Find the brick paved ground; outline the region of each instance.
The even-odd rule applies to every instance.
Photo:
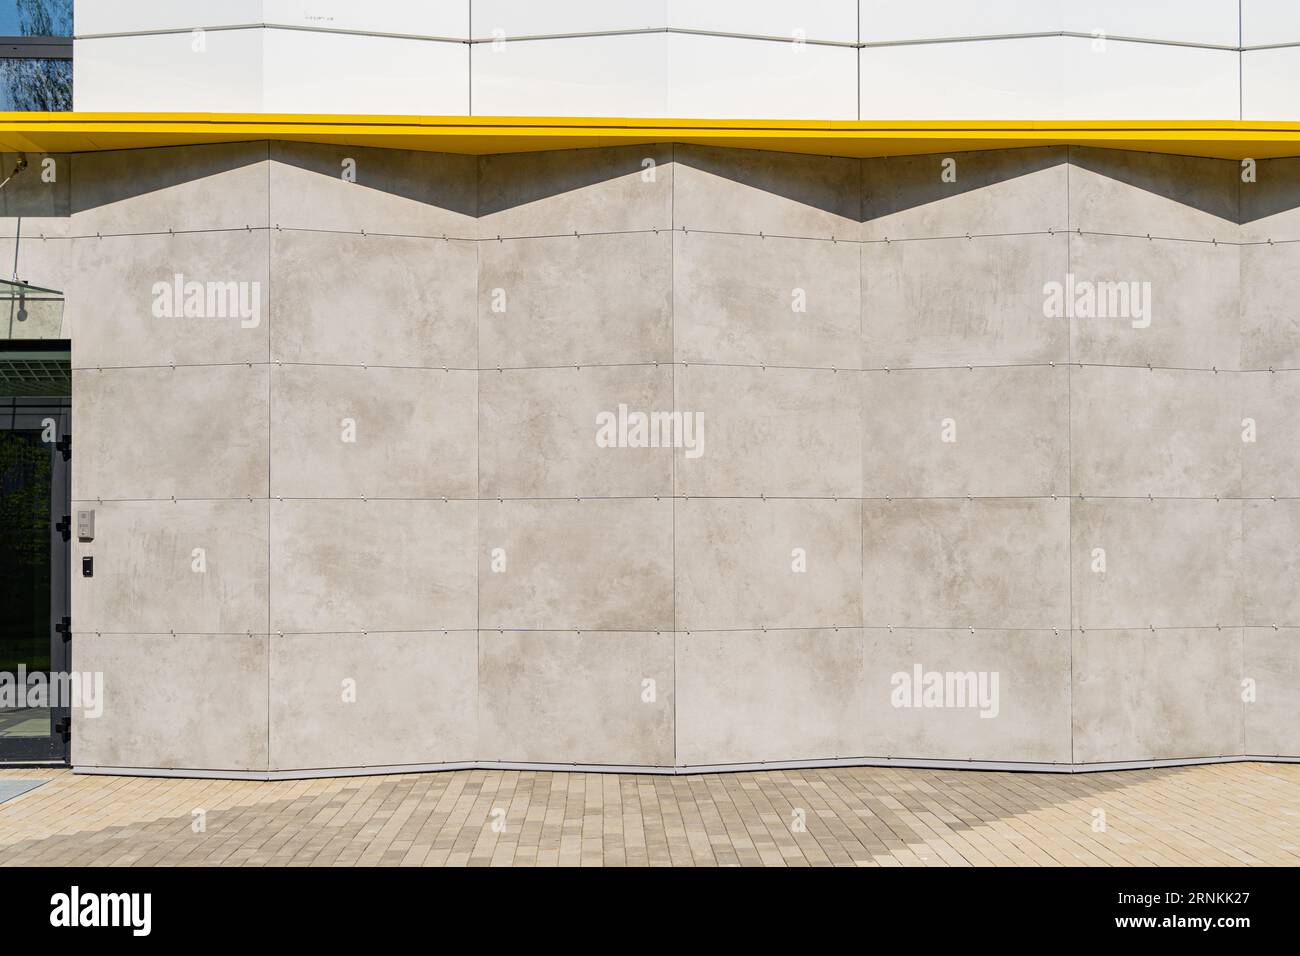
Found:
[[[679,777],[542,772],[472,771],[277,782],[246,782],[83,776],[64,771],[0,770],[0,780],[46,777],[49,783],[0,805],[0,865],[778,865],[1187,865],[1300,864],[1300,764],[1229,764],[1196,767],[1070,775],[864,768],[722,774]],[[205,811],[206,831],[194,833],[193,811]],[[1105,832],[1093,829],[1104,810]],[[794,825],[801,809],[806,828]]]

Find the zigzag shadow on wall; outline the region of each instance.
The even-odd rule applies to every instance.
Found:
[[[71,154],[69,211],[75,215],[196,181],[213,178],[211,202],[221,203],[221,190],[229,187],[222,175],[266,161],[268,144],[251,142],[122,150]],[[41,213],[26,212],[22,215],[37,215]]]
[[[224,175],[268,160],[338,180],[345,158],[362,163],[362,186],[462,215],[481,218],[646,171],[647,161],[686,167],[850,220],[869,221],[1041,173],[1064,165],[1204,211],[1229,223],[1246,224],[1300,207],[1300,158],[1259,160],[1258,182],[1242,190],[1238,161],[1119,150],[1056,146],[951,153],[961,170],[954,183],[941,180],[939,166],[947,153],[864,159],[663,143],[476,156],[336,145],[266,141],[108,151],[55,157],[61,164],[59,179],[52,189],[32,164],[0,191],[0,217],[66,217],[196,181],[213,178],[212,202],[220,202]],[[18,157],[7,153],[1,158],[6,176]],[[269,177],[274,206],[274,175]]]
[[[58,166],[60,157],[54,157],[53,182],[50,181],[51,171],[45,164],[46,157],[5,153],[0,155],[0,180],[9,179],[0,190],[0,218],[39,217],[61,218],[69,216],[71,211],[71,192],[66,157],[61,157],[64,165],[61,171]]]
[[[1069,147],[1069,162],[1072,169],[1097,175],[1115,183],[1144,191],[1211,215],[1232,224],[1240,224],[1239,203],[1240,167],[1237,161],[1123,150]],[[1294,205],[1300,205],[1298,196]],[[1123,197],[1115,195],[1115,201]]]

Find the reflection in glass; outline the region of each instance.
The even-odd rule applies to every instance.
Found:
[[[72,62],[68,60],[46,59],[0,59],[0,111],[70,111],[72,107]]]
[[[73,0],[0,0],[0,36],[72,36],[73,10]]]
[[[50,645],[51,528],[50,521],[53,444],[43,441],[39,430],[0,430],[0,608],[0,674],[8,675],[11,693],[21,678],[36,673],[50,674]],[[0,701],[0,738],[49,736],[52,718],[48,707],[25,706],[26,700]]]
[[[71,42],[72,28],[72,0],[0,0],[0,111],[68,111],[72,109],[72,81]]]

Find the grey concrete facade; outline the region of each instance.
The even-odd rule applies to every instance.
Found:
[[[1293,306],[1300,267],[1300,160],[1261,161],[1253,184],[1234,162],[1065,148],[956,154],[953,182],[941,155],[862,160],[671,146],[476,157],[265,143],[58,156],[56,184],[21,178],[0,193],[6,244],[23,280],[67,291],[63,335],[73,341],[74,506],[97,509],[97,539],[75,547],[97,559],[94,578],[73,577],[74,668],[105,672],[105,715],[74,721],[74,766],[252,775],[483,763],[681,768],[827,761],[1007,764],[1052,769],[1244,756],[1300,758],[1300,419],[1300,329]],[[699,414],[704,447],[600,447],[597,420],[620,409]],[[156,285],[175,278],[257,289],[258,319],[158,317]],[[1047,283],[1150,283],[1145,308],[1113,317],[1046,315]],[[902,707],[897,692],[917,671],[997,680],[996,707],[940,699]]]

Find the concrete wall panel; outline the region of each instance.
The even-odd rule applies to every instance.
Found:
[[[1158,760],[1237,755],[1243,752],[1243,705],[1241,701],[1242,643],[1240,628],[1180,630],[1093,630],[1073,633],[1073,701],[1074,761],[1084,763],[1147,759]]]
[[[0,155],[0,166],[9,180],[0,192],[0,235],[9,236],[65,235],[72,210],[71,185],[72,154],[43,153],[4,153]],[[27,168],[15,175],[9,176],[18,165],[20,158],[27,160]],[[46,161],[52,159],[53,165],[47,168]]]
[[[989,151],[956,156],[957,182],[944,182],[940,155],[868,161],[666,145],[471,158],[319,146],[255,144],[76,157],[58,190],[5,192],[0,233],[22,276],[68,292],[64,323],[74,338],[74,496],[101,511],[98,539],[74,547],[98,558],[94,579],[73,579],[77,655],[130,679],[131,703],[86,732],[73,757],[94,766],[293,771],[488,760],[672,767],[751,761],[890,758],[1062,764],[1295,752],[1286,720],[1296,606],[1294,381],[1300,338],[1292,318],[1290,232],[1300,219],[1287,161],[1261,163],[1259,183],[1241,184],[1237,163],[1068,149]],[[175,276],[259,283],[265,312],[252,328],[155,317],[153,283]],[[895,707],[893,676],[921,669],[999,676],[998,717],[983,718],[966,707]],[[598,412],[702,413],[704,449],[600,447]],[[1147,314],[1067,317],[1049,309],[1053,286],[1078,281],[1150,282]],[[236,702],[191,699],[192,670],[216,653]],[[1243,661],[1261,690],[1255,705],[1239,701]],[[131,675],[157,663],[165,687]],[[359,681],[356,705],[339,697],[345,678]],[[205,547],[206,574],[192,572],[193,548]],[[357,159],[357,183],[340,176],[348,157]]]
[[[468,761],[476,757],[477,633],[471,630],[448,633],[436,632],[277,635],[270,639],[270,766],[272,770],[303,770],[355,767],[360,759],[369,767]]]
[[[861,363],[860,247],[855,243],[705,233],[677,234],[673,238],[672,289],[672,324],[678,360],[687,363],[811,366],[825,368],[857,368]]]
[[[1236,222],[1240,168],[1231,161],[1138,152],[1071,147],[1069,173],[1069,225],[1071,229],[1131,236],[1232,241]]]
[[[1073,361],[1106,365],[1236,369],[1240,362],[1239,275],[1239,246],[1198,242],[1156,242],[1141,238],[1084,234],[1070,236],[1069,275],[1073,277],[1076,304],[1071,322]],[[1082,305],[1090,291],[1095,297],[1096,306]]]
[[[1084,499],[1071,501],[1074,623],[1085,630],[1229,626],[1242,620],[1242,501],[1203,499]],[[1104,572],[1096,551],[1104,549]]]
[[[686,631],[771,628],[858,627],[862,616],[860,591],[862,546],[859,502],[798,499],[693,498],[676,501],[675,526],[676,616],[678,629]]]
[[[1065,628],[1069,612],[1069,504],[1066,500],[1005,498],[972,500],[926,499],[867,500],[863,502],[863,601],[865,627]]]
[[[860,755],[862,748],[862,633],[855,628],[805,630],[704,632],[677,635],[677,758],[680,765],[751,763],[768,760],[821,760]]]
[[[673,502],[668,500],[616,499],[482,501],[479,506],[479,621],[482,628],[543,630],[574,629],[586,631],[609,630],[672,631],[673,610]]]
[[[484,631],[479,634],[479,754],[483,760],[546,763],[609,764],[664,767],[673,763],[675,694],[674,687],[673,635],[668,632],[508,632]]]
[[[270,146],[270,223],[278,228],[377,233],[431,237],[471,238],[476,235],[476,185],[478,161],[475,157],[425,152],[317,144],[276,142]]]
[[[1300,368],[1300,317],[1293,305],[1300,297],[1300,244],[1287,243],[1240,246],[1240,293],[1238,309],[1241,334],[1239,367],[1243,369]]]
[[[1240,378],[1234,373],[1196,370],[1084,366],[1071,370],[1071,492],[1088,496],[1235,497],[1241,492],[1242,462]]]
[[[476,369],[475,274],[477,252],[472,242],[284,230],[271,232],[270,270],[275,283],[272,301],[272,358],[277,361]]]
[[[1300,406],[1300,371],[1287,371],[1243,373],[1237,376],[1240,418],[1231,423],[1237,427],[1232,431],[1241,455],[1242,494],[1248,497],[1271,497],[1300,498],[1300,423],[1295,412]]]
[[[176,232],[196,230],[243,229],[268,225],[268,144],[253,142],[175,147],[162,149],[115,150],[75,154],[72,161],[73,235],[86,236]]]
[[[1257,160],[1255,170],[1255,181],[1241,184],[1238,191],[1240,231],[1239,240],[1244,243],[1265,243],[1300,238],[1300,158]],[[1249,245],[1242,253],[1250,251],[1271,251]],[[1276,251],[1292,251],[1294,247],[1283,246]]]
[[[266,231],[227,231],[69,239],[56,244],[68,255],[61,267],[66,271],[55,287],[65,293],[75,346],[74,364],[81,368],[98,367],[261,362],[266,358],[270,328],[270,292],[267,257],[269,239]],[[46,272],[48,282],[61,277]]]
[[[874,371],[863,374],[863,494],[869,497],[998,496],[1069,495],[1069,372],[1063,365],[961,369],[925,369],[890,372]]]
[[[1243,677],[1255,681],[1256,699],[1244,706],[1244,749],[1247,754],[1273,756],[1300,756],[1300,722],[1294,718],[1300,709],[1300,628],[1244,628]]]
[[[875,629],[865,631],[863,675],[863,729],[867,754],[879,757],[905,756],[933,760],[978,760],[1070,764],[1069,638],[1064,631],[994,631]],[[931,681],[935,687],[951,686],[955,693],[926,695]]]
[[[500,371],[488,370],[480,373],[478,434],[479,442],[479,489],[483,498],[667,497],[672,495],[673,450],[669,447],[612,447],[601,444],[601,415],[615,421],[624,406],[629,414],[671,410],[672,406],[672,369],[667,366],[639,365],[589,368],[546,368]]]
[[[697,417],[694,447],[676,447],[676,493],[688,496],[710,495],[856,497],[861,493],[860,385],[857,375],[832,370],[691,365],[675,372],[676,408]]]
[[[861,176],[859,163],[851,159],[784,154],[757,150],[733,150],[681,145],[675,147],[673,205],[675,226],[685,231],[703,230],[757,235],[849,239],[861,236]]]
[[[267,630],[268,574],[268,512],[266,499],[186,501],[80,501],[75,507],[95,509],[95,541],[73,541],[73,566],[80,569],[82,557],[94,559],[93,577],[72,576],[72,610],[78,629],[111,634],[262,634]]]
[[[477,491],[478,444],[477,439],[478,374],[474,371],[289,365],[271,368],[271,494],[277,497],[320,498],[475,498]]]
[[[1296,625],[1300,620],[1300,590],[1295,586],[1300,571],[1300,551],[1295,544],[1300,533],[1300,500],[1283,500],[1249,500],[1242,502],[1243,514],[1242,540],[1243,622],[1248,625],[1265,627]]]
[[[974,231],[987,235],[1064,230],[1068,215],[1068,182],[1067,149],[1059,147],[1036,148],[874,158],[863,161],[864,240],[954,237]]]
[[[637,232],[606,235],[528,239],[479,243],[479,362],[483,368],[669,362],[672,351],[673,315],[673,235],[667,232]]]
[[[474,502],[427,500],[272,500],[271,504],[271,632],[302,633],[461,630],[476,628],[475,506]]]
[[[569,235],[579,233],[648,231],[672,229],[674,198],[674,146],[662,144],[640,146],[495,155],[480,158],[478,186],[479,236],[486,240],[502,237]]]
[[[975,364],[1025,364],[1064,363],[1070,358],[1067,320],[1045,315],[1044,287],[1048,282],[1066,282],[1067,236],[1044,234],[899,242],[872,241],[863,246],[863,304],[864,360],[866,368],[941,367]]]
[[[73,409],[79,441],[72,479],[73,499],[257,498],[268,494],[268,369],[264,366],[214,365],[86,370],[73,372]]]
[[[267,639],[265,635],[76,635],[76,670],[103,673],[103,715],[93,720],[74,710],[71,760],[78,767],[138,768],[252,772],[268,770],[268,714]]]

